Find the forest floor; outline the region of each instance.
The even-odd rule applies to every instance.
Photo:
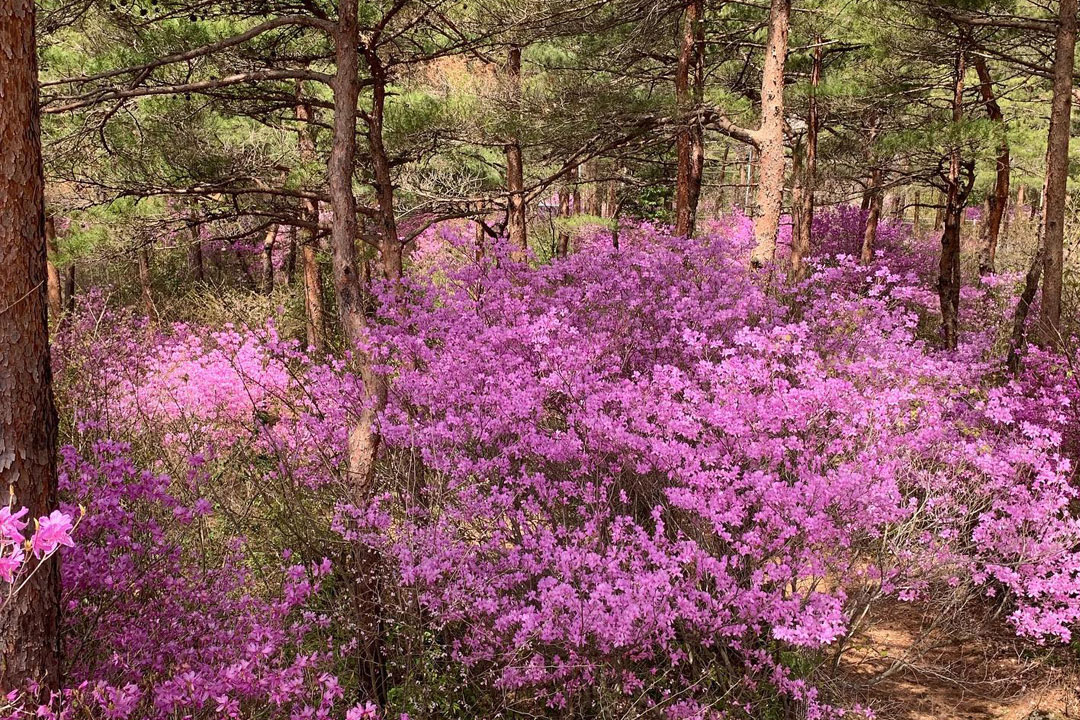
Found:
[[[1069,656],[1077,651],[1071,648],[1033,652],[1030,646],[1020,642],[1001,617],[971,618],[966,612],[963,620],[946,629],[927,626],[929,615],[924,616],[916,604],[895,601],[878,606],[841,661],[839,680],[849,687],[861,687],[856,700],[873,707],[879,720],[1059,720],[1080,717],[1080,677]]]

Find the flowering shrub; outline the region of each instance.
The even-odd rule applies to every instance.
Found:
[[[74,547],[71,533],[74,527],[71,516],[58,510],[36,520],[34,531],[29,539],[23,534],[29,522],[21,520],[29,513],[25,507],[15,511],[9,506],[0,508],[0,580],[8,584],[8,594],[0,605],[6,603],[10,598],[37,568],[61,547]],[[35,561],[32,567],[24,550],[29,550]]]
[[[87,508],[63,567],[71,684],[59,699],[105,717],[370,717],[393,710],[421,716],[486,717],[501,713],[662,714],[672,718],[762,716],[793,703],[809,718],[841,713],[816,682],[824,653],[841,650],[869,605],[883,598],[962,606],[975,594],[1002,605],[1018,634],[1038,642],[1068,640],[1080,612],[1080,527],[1070,512],[1079,391],[1068,359],[1031,351],[1024,376],[1000,383],[998,319],[1014,298],[1007,280],[964,290],[964,346],[941,353],[924,339],[937,299],[930,286],[934,250],[902,224],[883,220],[873,264],[856,264],[864,214],[843,208],[815,215],[811,275],[797,287],[768,288],[746,268],[753,227],[740,215],[711,221],[697,240],[645,223],[622,225],[618,249],[604,227],[584,229],[570,258],[534,268],[513,261],[499,243],[478,252],[468,224],[434,226],[421,235],[402,297],[377,287],[382,307],[366,343],[391,381],[390,403],[380,418],[384,449],[375,499],[358,504],[339,476],[346,431],[365,395],[346,358],[312,358],[274,327],[153,327],[90,298],[55,343],[57,378],[71,411],[61,477],[66,512]],[[389,707],[375,707],[348,662],[363,638],[352,618],[350,552],[359,543],[378,551]],[[40,550],[64,535],[59,517],[47,523]],[[425,694],[431,687],[452,698],[440,706]]]

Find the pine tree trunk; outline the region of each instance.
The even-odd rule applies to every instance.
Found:
[[[996,273],[996,256],[1002,220],[1008,201],[1010,189],[1010,149],[1005,130],[1004,117],[994,94],[992,80],[984,57],[976,53],[974,62],[980,82],[980,90],[990,119],[999,125],[1001,136],[998,146],[996,162],[996,174],[994,188],[987,200],[987,214],[983,227],[979,266],[980,275]]]
[[[793,239],[789,270],[789,280],[796,282],[803,279],[806,273],[805,258],[811,250],[812,230],[815,202],[816,180],[816,162],[819,127],[820,123],[817,100],[817,89],[820,83],[823,67],[823,39],[817,35],[812,70],[808,103],[807,128],[802,165],[803,176],[799,204],[796,209],[798,231]]]
[[[784,177],[786,164],[784,146],[784,73],[787,55],[791,0],[771,0],[769,30],[765,53],[761,91],[762,108],[758,147],[760,152],[757,203],[759,216],[755,223],[755,247],[751,256],[751,265],[762,266],[771,263],[775,256],[778,229],[783,206]]]
[[[156,310],[153,299],[151,285],[150,254],[149,255],[148,243],[144,241],[140,243],[136,253],[137,267],[137,273],[139,281],[141,301],[147,318],[154,318],[156,314]]]
[[[1061,306],[1063,275],[1063,247],[1071,120],[1071,104],[1075,48],[1077,32],[1077,0],[1059,0],[1059,24],[1056,37],[1053,90],[1048,146],[1043,218],[1044,264],[1039,329],[1039,340],[1046,345],[1058,345],[1061,341]]]
[[[76,264],[73,262],[68,265],[65,275],[64,299],[65,309],[68,313],[74,312],[75,308],[76,282]]]
[[[704,95],[704,0],[690,0],[683,11],[682,30],[682,39],[676,72],[676,104],[680,119],[680,127],[677,138],[677,164],[675,221],[675,230],[678,235],[689,236],[694,234],[702,181],[704,157],[704,130],[697,112],[701,105]]]
[[[303,231],[300,250],[304,285],[306,338],[308,347],[316,354],[321,355],[326,351],[326,327],[321,269],[317,259],[319,216],[319,205],[317,200],[303,199],[302,204],[302,217],[310,225]],[[299,159],[305,164],[315,161],[315,141],[312,128],[302,124],[298,132]],[[303,86],[298,82],[296,89],[297,98],[296,111],[297,119],[303,123],[310,123],[315,121],[313,107],[302,99]]]
[[[872,262],[875,250],[878,227],[883,205],[883,194],[881,190],[882,172],[880,168],[873,168],[868,190],[869,194],[869,204],[860,255],[860,264],[867,265]]]
[[[28,507],[32,519],[46,515],[57,507],[56,443],[57,421],[52,392],[48,328],[44,185],[41,155],[35,46],[35,10],[33,0],[8,0],[0,5],[0,43],[4,59],[0,63],[0,217],[0,306],[6,310],[0,315],[0,461],[0,504]],[[0,694],[24,687],[28,680],[40,683],[42,701],[60,684],[60,590],[58,560],[49,560],[7,604],[0,607]],[[5,596],[10,588],[0,587]]]
[[[512,251],[512,256],[520,262],[526,259],[528,250],[522,150],[519,139],[515,134],[511,134],[505,146],[507,181],[507,232]],[[506,79],[510,111],[516,120],[520,111],[521,95],[521,48],[515,45],[510,47],[504,71]]]
[[[951,149],[947,187],[941,255],[939,265],[938,291],[942,322],[941,330],[943,343],[947,349],[956,349],[958,342],[958,322],[961,279],[960,274],[960,234],[963,210],[967,193],[963,188],[962,170],[972,166],[962,160],[960,147]],[[966,60],[965,38],[961,37],[960,44],[957,50],[954,79],[953,122],[959,123],[963,116],[964,75],[966,70]]]

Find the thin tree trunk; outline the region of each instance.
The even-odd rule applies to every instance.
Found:
[[[1063,274],[1063,247],[1071,120],[1071,104],[1075,48],[1077,33],[1077,0],[1059,0],[1059,20],[1055,48],[1053,94],[1048,142],[1043,218],[1044,263],[1040,312],[1039,340],[1046,345],[1058,345],[1061,341],[1061,305]]]
[[[35,44],[35,9],[33,0],[10,0],[0,5],[0,47],[5,51],[0,67],[0,145],[5,159],[0,164],[0,306],[5,310],[0,316],[0,422],[0,504],[28,507],[31,519],[49,514],[57,505],[56,445],[57,421],[51,385],[49,341],[43,169],[41,155]],[[60,682],[60,590],[58,560],[48,561],[10,601],[0,607],[0,693],[23,689],[29,680],[41,684],[40,699],[45,701]]]
[[[525,261],[528,251],[522,148],[515,132],[508,137],[505,147],[507,180],[507,232],[512,251],[512,255],[516,260]],[[520,111],[522,86],[521,73],[521,47],[514,45],[509,48],[505,70],[510,112],[517,122]]]
[[[823,67],[823,39],[818,35],[815,39],[815,48],[808,101],[807,130],[804,147],[800,201],[796,209],[798,231],[793,239],[789,271],[789,280],[796,282],[804,279],[806,273],[805,260],[811,249],[812,230],[815,202],[816,180],[816,162],[819,127],[820,123],[817,99],[817,89],[820,83]]]
[[[199,223],[192,220],[187,223],[187,228],[189,235],[189,243],[188,262],[192,277],[193,282],[202,284],[205,280],[205,272],[203,251],[201,235],[201,227]]]
[[[951,149],[944,218],[944,228],[941,241],[942,248],[939,266],[938,292],[942,319],[942,340],[946,349],[956,349],[958,342],[958,331],[959,301],[961,281],[960,272],[960,234],[963,210],[968,190],[963,189],[962,170],[972,168],[971,161],[966,163],[962,160],[960,146]],[[954,78],[953,123],[959,123],[963,116],[964,75],[966,68],[966,37],[962,35],[957,49]]]
[[[860,255],[860,264],[867,265],[872,262],[875,250],[877,233],[884,200],[881,188],[882,172],[878,166],[872,170],[869,188],[869,204]]]
[[[140,294],[145,313],[148,318],[153,318],[157,314],[152,295],[151,284],[150,257],[147,242],[142,242],[136,252],[137,266],[137,271],[140,287]]]
[[[278,229],[278,225],[273,225],[268,230],[264,238],[262,253],[262,292],[267,295],[272,294],[274,287],[274,268],[273,257]]]
[[[326,349],[326,326],[321,269],[317,258],[318,242],[319,211],[318,201],[306,198],[302,202],[302,216],[311,226],[304,229],[300,248],[304,289],[307,345],[315,354],[322,355]],[[312,128],[304,124],[315,122],[313,107],[302,100],[302,83],[297,83],[296,91],[297,97],[296,113],[301,125],[298,131],[298,142],[300,159],[305,165],[315,161],[315,141]]]
[[[1040,238],[1035,254],[1025,276],[1025,283],[1015,310],[1006,364],[1010,372],[1014,374],[1019,372],[1021,365],[1021,359],[1026,343],[1026,328],[1028,316],[1037,291],[1043,266],[1044,246]]]
[[[761,90],[762,108],[758,147],[760,152],[757,204],[760,215],[755,224],[755,247],[751,256],[751,265],[763,266],[774,260],[780,217],[782,212],[785,169],[784,130],[784,72],[787,55],[791,0],[771,0],[768,40],[766,46]]]
[[[288,237],[289,241],[285,258],[284,269],[285,281],[287,285],[292,286],[295,281],[295,275],[296,261],[298,246],[298,228],[294,225],[289,227],[288,232]]]
[[[1004,117],[994,93],[992,81],[985,59],[982,55],[976,54],[974,60],[980,83],[980,91],[990,119],[999,125],[1000,137],[997,154],[995,185],[987,200],[987,215],[983,226],[979,269],[981,276],[996,272],[996,256],[1002,220],[1010,192],[1010,150],[1005,128]]]
[[[916,189],[914,197],[913,224],[912,225],[914,232],[917,236],[920,231],[921,221],[921,211],[922,207],[921,202],[921,193]]]
[[[677,235],[694,235],[702,179],[704,156],[704,130],[696,111],[700,108],[704,95],[704,0],[690,0],[684,9],[682,24],[682,39],[676,72],[676,104],[680,119],[680,127],[677,138],[677,164],[675,222]]]
[[[58,251],[56,237],[55,221],[51,215],[47,215],[45,222],[45,233],[47,252],[47,290],[49,314],[55,321],[60,317],[62,310],[61,283],[59,271],[55,264],[55,257]]]
[[[64,296],[65,310],[69,313],[74,312],[75,308],[76,282],[76,264],[73,262],[68,265],[65,275],[65,287]]]
[[[561,188],[559,195],[559,217],[564,220],[570,217],[572,213],[571,190],[568,183]],[[570,236],[569,229],[565,227],[561,227],[557,232],[556,247],[556,253],[557,257],[564,258],[568,255],[569,248]]]

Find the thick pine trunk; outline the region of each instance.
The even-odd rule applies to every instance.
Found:
[[[519,139],[513,132],[507,139],[505,146],[507,182],[507,233],[514,259],[522,261],[526,259],[528,250],[522,150]],[[515,45],[509,48],[506,64],[504,68],[510,111],[515,123],[519,118],[521,98],[521,48]]]
[[[676,104],[680,119],[680,127],[677,138],[677,165],[675,218],[676,233],[680,235],[694,235],[701,188],[704,159],[704,130],[697,112],[701,105],[704,95],[704,0],[690,0],[684,10],[682,24],[682,39],[676,72]]]
[[[784,145],[784,73],[788,46],[791,0],[771,0],[768,38],[766,46],[761,91],[761,123],[758,133],[758,148],[760,152],[757,203],[759,216],[755,223],[755,247],[751,256],[751,265],[762,266],[772,262],[775,256],[778,228],[783,205],[784,178],[786,165]]]
[[[0,286],[0,382],[0,503],[27,507],[34,518],[50,513],[57,505],[56,455],[57,421],[52,392],[47,320],[47,284],[43,173],[41,159],[35,44],[35,10],[33,0],[6,0],[0,7],[0,45],[4,55],[0,66]],[[10,601],[0,607],[0,694],[24,687],[27,681],[40,682],[42,699],[47,700],[49,690],[59,687],[60,649],[60,592],[58,560],[49,560]],[[9,589],[0,582],[0,594],[6,596]]]
[[[1049,131],[1043,217],[1043,236],[1044,246],[1042,290],[1039,329],[1039,340],[1046,345],[1055,345],[1061,342],[1061,305],[1063,274],[1063,247],[1071,120],[1071,104],[1075,48],[1077,32],[1077,0],[1061,0],[1055,50],[1053,93]]]
[[[996,255],[1003,217],[1008,201],[1010,189],[1010,149],[1005,130],[1004,117],[993,90],[992,80],[984,57],[976,53],[974,61],[980,83],[980,91],[990,119],[1000,126],[1001,138],[998,145],[996,164],[996,175],[993,191],[987,199],[987,215],[983,226],[979,265],[980,275],[996,273]]]

